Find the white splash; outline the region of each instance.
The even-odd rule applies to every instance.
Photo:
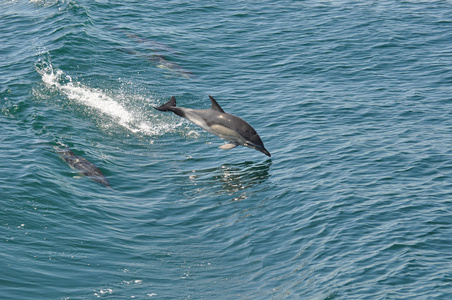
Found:
[[[53,86],[62,92],[70,99],[96,109],[105,114],[118,120],[119,124],[126,127],[132,120],[132,115],[120,104],[116,102],[111,98],[100,91],[80,85],[74,85],[70,77],[66,76],[70,81],[65,84],[60,84],[58,79],[64,77],[63,73],[60,69],[55,72],[41,74],[43,82],[50,86]]]
[[[105,92],[99,89],[91,88],[75,81],[74,83],[71,77],[65,74],[62,70],[56,69],[49,63],[43,63],[43,66],[37,68],[38,73],[41,75],[43,81],[46,85],[59,91],[69,99],[90,108],[103,115],[110,117],[114,123],[118,124],[134,133],[141,133],[147,135],[160,135],[173,130],[181,124],[171,124],[159,122],[151,122],[151,120],[145,120],[150,117],[145,115],[139,109],[135,109],[121,104],[121,98],[125,97],[119,93],[117,96],[110,96]]]

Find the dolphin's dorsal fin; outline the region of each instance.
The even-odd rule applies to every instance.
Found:
[[[213,97],[209,95],[209,97],[211,101],[212,105],[211,104],[211,109],[214,110],[224,113],[224,111]]]

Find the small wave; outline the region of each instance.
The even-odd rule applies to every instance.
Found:
[[[107,128],[113,123],[121,126],[134,133],[139,133],[150,136],[161,135],[173,130],[181,124],[173,124],[158,122],[153,122],[149,120],[149,116],[144,114],[139,106],[142,105],[134,105],[132,100],[127,106],[123,104],[124,97],[119,91],[116,95],[110,95],[106,91],[86,86],[78,82],[74,82],[72,78],[61,70],[54,68],[50,62],[40,61],[36,68],[41,77],[43,82],[50,88],[54,89],[65,96],[69,100],[82,105],[88,108],[93,112],[101,116],[106,116],[109,121],[102,125]],[[151,105],[155,103],[149,104],[149,99],[146,99],[146,104]]]

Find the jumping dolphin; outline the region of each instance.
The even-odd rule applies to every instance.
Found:
[[[78,171],[92,180],[103,185],[108,188],[112,189],[107,179],[99,168],[98,169],[95,165],[84,158],[76,155],[64,144],[64,149],[58,148],[57,153],[61,155],[62,160],[66,162],[71,168]]]
[[[174,96],[166,103],[158,107],[153,107],[157,110],[162,111],[171,111],[177,115],[186,119],[194,123],[209,132],[229,142],[219,147],[222,149],[231,149],[240,145],[260,151],[270,157],[271,155],[265,148],[261,139],[253,127],[239,117],[226,113],[223,110],[213,97],[209,95],[211,102],[211,109],[200,110],[178,107],[176,107],[176,100]]]

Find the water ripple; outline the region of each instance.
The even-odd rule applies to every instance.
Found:
[[[384,1],[364,3],[357,1],[264,1],[257,5],[243,2],[197,3],[176,0],[166,3],[38,0],[1,2],[0,49],[4,59],[0,61],[0,155],[0,203],[2,294],[9,298],[211,298],[278,299],[287,298],[328,299],[445,299],[450,297],[451,174],[451,67],[449,1]],[[252,123],[273,156],[269,160],[243,146],[226,151],[217,148],[222,141],[174,115],[157,112],[151,107],[176,95],[182,107],[209,108],[208,94],[215,95],[224,109]],[[94,182],[77,176],[53,151],[52,144],[67,143],[74,151],[96,163],[105,172],[115,191],[103,189]],[[167,64],[155,64],[156,55]]]

